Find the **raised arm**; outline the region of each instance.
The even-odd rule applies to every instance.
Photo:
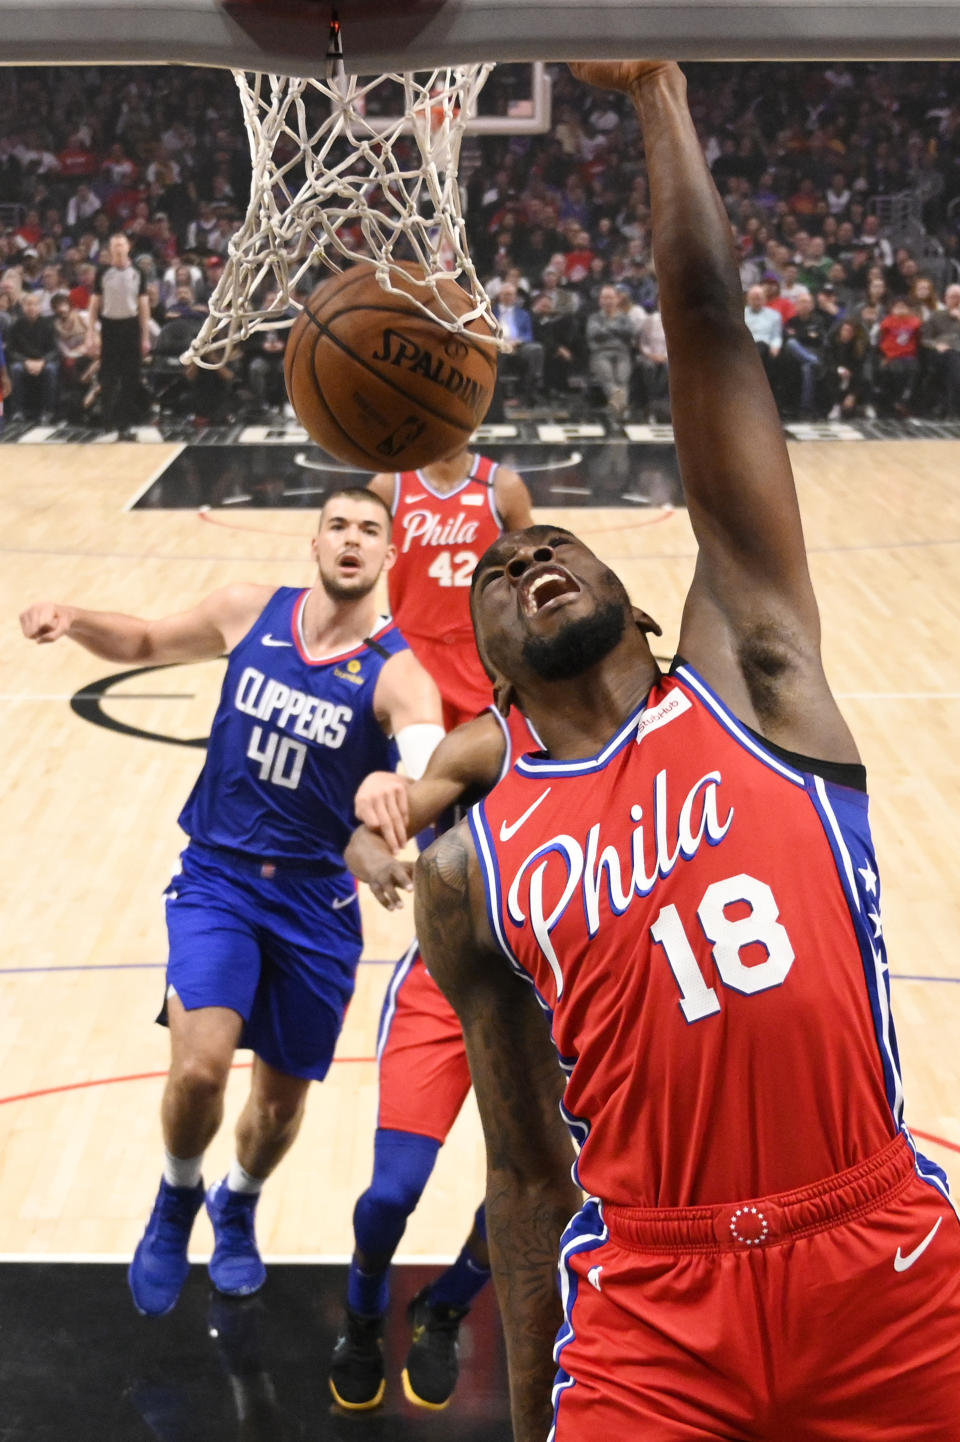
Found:
[[[497,509],[503,521],[505,530],[509,531],[525,529],[533,525],[530,493],[520,475],[512,468],[499,465],[494,478],[494,497]]]
[[[374,492],[388,507],[392,507],[393,503],[395,487],[395,476],[391,473],[376,473],[367,484],[368,488]]]
[[[358,788],[355,811],[363,824],[355,831],[344,854],[346,863],[355,876],[370,886],[377,900],[389,911],[402,906],[400,891],[410,889],[411,864],[396,860],[394,852],[406,843],[407,836],[421,831],[471,791],[486,792],[499,778],[504,758],[504,732],[489,711],[447,734],[432,753],[423,776],[407,785],[401,819],[379,783],[380,773],[375,773]]]
[[[642,127],[649,178],[652,224],[661,311],[668,347],[676,443],[686,500],[701,552],[704,575],[729,611],[752,610],[741,598],[744,583],[749,592],[773,590],[786,594],[806,625],[816,627],[816,608],[809,579],[794,483],[780,420],[757,348],[743,320],[743,295],[728,217],[707,166],[687,105],[685,80],[677,65],[647,67],[631,90]]]
[[[273,592],[273,587],[239,583],[214,592],[192,609],[156,620],[147,620],[124,614],[89,610],[63,603],[41,602],[28,607],[19,618],[24,637],[45,645],[66,636],[105,660],[136,665],[146,665],[212,659],[228,651],[247,633]]]
[[[685,79],[675,64],[646,62],[592,63],[572,67],[581,78],[629,92],[641,122],[649,176],[653,240],[670,369],[671,401],[680,471],[699,555],[681,626],[680,651],[711,681],[740,716],[781,744],[835,760],[856,760],[856,750],[826,686],[819,660],[819,617],[808,570],[796,492],[779,416],[756,347],[743,321],[743,298],[728,218],[706,164],[687,105]]]
[[[544,1442],[551,1426],[554,1367],[551,1349],[562,1318],[557,1281],[559,1243],[564,1228],[582,1201],[571,1177],[573,1146],[558,1113],[563,1079],[543,1016],[531,987],[512,972],[489,932],[478,862],[465,823],[442,836],[419,860],[416,876],[416,928],[425,964],[459,1015],[486,1141],[487,1161],[486,1217],[492,1269],[505,1333],[515,1442]]]

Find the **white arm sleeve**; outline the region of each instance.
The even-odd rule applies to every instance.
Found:
[[[405,772],[411,779],[416,780],[422,776],[433,752],[446,733],[440,725],[425,723],[415,723],[401,728],[396,734],[396,740]]]

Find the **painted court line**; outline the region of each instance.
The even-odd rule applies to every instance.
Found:
[[[127,693],[112,691],[106,696],[100,692],[90,692],[80,691],[73,693],[0,693],[0,702],[69,702],[75,700],[109,701],[146,700],[164,700],[195,699],[195,693],[173,693],[131,692]]]
[[[208,524],[228,530],[282,537],[296,537],[305,541],[306,537],[306,531],[291,531],[256,525],[240,525],[218,519],[209,507],[201,507],[196,513],[197,519]]]
[[[178,445],[173,453],[160,465],[154,471],[126,503],[123,508],[123,512],[130,512],[163,474],[179,457],[186,448],[185,442]]]
[[[165,969],[166,962],[150,963],[81,964],[67,964],[56,966],[36,967],[32,966],[0,968],[0,975],[33,974],[42,974],[66,972],[107,971],[133,969]],[[358,965],[387,966],[396,966],[396,959],[363,958]]]
[[[106,1077],[59,1085],[6,1096],[0,1096],[0,1106],[28,1100],[115,1084],[133,1082],[151,1079],[166,1079],[169,1070],[165,1069],[143,1073]],[[372,1064],[376,1062],[376,1056],[335,1056],[332,1064]],[[248,1062],[234,1063],[230,1071],[251,1069],[252,1063]]]
[[[948,1140],[939,1136],[910,1128],[911,1135],[926,1141],[929,1141],[952,1151],[960,1152],[960,1144]]]

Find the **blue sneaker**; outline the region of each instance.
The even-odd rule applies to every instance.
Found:
[[[254,1229],[254,1216],[259,1197],[259,1193],[245,1193],[230,1191],[225,1178],[210,1188],[206,1196],[206,1208],[214,1229],[215,1247],[209,1265],[209,1277],[218,1291],[229,1296],[245,1296],[259,1291],[266,1278],[266,1270],[257,1247]]]
[[[173,1310],[189,1271],[187,1248],[194,1220],[203,1202],[204,1190],[201,1182],[194,1188],[175,1188],[162,1179],[151,1217],[128,1270],[128,1282],[136,1310],[146,1316],[161,1316]]]

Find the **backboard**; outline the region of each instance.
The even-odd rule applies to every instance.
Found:
[[[327,0],[0,0],[0,64],[130,63],[180,62],[294,75],[315,74],[322,70],[332,12],[337,9],[343,26],[345,65],[352,74],[488,61],[522,61],[628,57],[638,53],[680,59],[954,59],[960,57],[960,5],[954,0],[870,0],[673,0],[342,0],[335,6]]]

